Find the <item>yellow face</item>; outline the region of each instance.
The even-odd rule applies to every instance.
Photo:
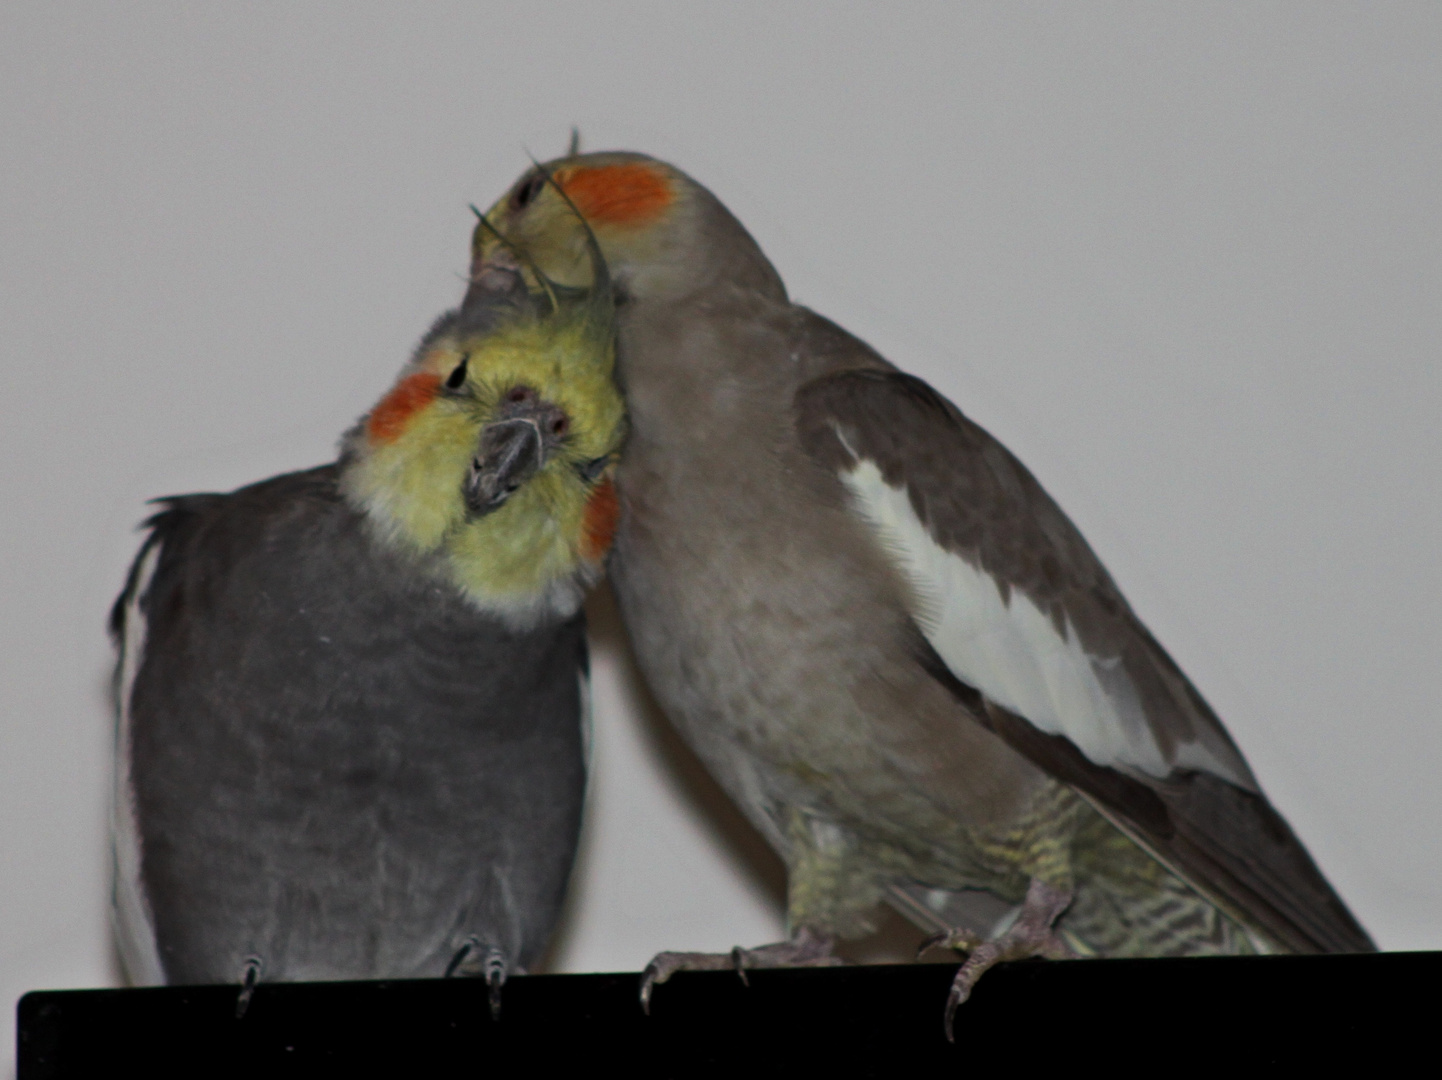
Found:
[[[613,380],[614,350],[610,333],[574,314],[526,318],[482,335],[440,332],[351,436],[351,456],[343,473],[346,492],[391,543],[419,554],[439,554],[456,584],[480,607],[523,617],[583,588],[598,575],[615,527],[617,505],[611,474],[625,431],[623,403]]]

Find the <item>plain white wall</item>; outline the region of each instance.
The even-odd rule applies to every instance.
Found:
[[[1142,615],[1224,717],[1273,797],[1384,948],[1442,947],[1442,763],[1438,345],[1442,342],[1442,8],[1435,4],[1033,5],[526,4],[507,5],[7,5],[0,15],[0,380],[0,1012],[27,988],[113,984],[106,918],[107,606],[120,586],[147,497],[237,484],[330,458],[337,435],[381,393],[432,316],[459,300],[473,202],[488,203],[536,156],[559,154],[574,122],[588,148],[638,148],[669,158],[712,186],[759,238],[799,299],[832,316],[935,385],[1020,454],[1087,534]],[[776,868],[645,706],[603,598],[598,606],[597,752],[588,841],[557,969],[637,969],[659,947],[726,948],[779,934]]]

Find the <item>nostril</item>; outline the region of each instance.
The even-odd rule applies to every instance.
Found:
[[[552,420],[550,427],[552,434],[556,436],[562,436],[569,430],[569,421],[567,417],[563,415]]]
[[[519,404],[528,402],[534,399],[536,393],[528,387],[522,386],[517,386],[508,391],[504,398],[508,403],[515,404]]]

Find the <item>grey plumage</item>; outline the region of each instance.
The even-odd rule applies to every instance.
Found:
[[[507,972],[536,964],[555,924],[577,843],[583,794],[587,658],[581,597],[602,570],[614,514],[612,463],[624,433],[624,411],[614,382],[610,295],[572,295],[545,308],[532,303],[514,270],[491,270],[472,280],[461,308],[439,319],[389,392],[345,438],[339,462],[225,493],[164,499],[110,620],[120,654],[116,680],[119,729],[114,831],[116,936],[131,979],[141,982],[243,982],[242,1011],[254,980],[382,978],[486,974],[495,992]]]
[[[1188,744],[1209,767],[1174,767],[1164,776],[1096,765],[1066,737],[1043,732],[958,679],[929,647],[921,659],[976,718],[1030,759],[1075,788],[1162,861],[1202,887],[1210,899],[1258,926],[1289,949],[1308,953],[1370,949],[1370,942],[1280,816],[1264,798],[1242,756],[1211,709],[1138,619],[1080,534],[1021,463],[1000,444],[919,379],[893,371],[852,371],[813,381],[796,392],[798,435],[810,454],[834,472],[862,458],[875,462],[889,485],[906,489],[916,514],[939,544],[1030,599],[1063,634],[1072,632],[1088,654],[1116,662],[1108,670],[1139,698],[1140,709],[1174,761]]]
[[[199,495],[166,500],[112,616],[112,632],[123,641],[129,611],[145,619],[145,650],[129,690],[129,769],[144,895],[151,914],[161,973],[167,982],[233,982],[249,956],[261,957],[267,980],[440,976],[470,936],[500,949],[510,964],[525,968],[538,960],[558,911],[575,848],[584,782],[579,716],[586,663],[583,616],[527,631],[512,630],[376,543],[337,489],[336,466],[277,477],[227,495]],[[159,557],[141,595],[139,569],[152,548]]]
[[[1132,612],[1084,539],[1018,461],[941,397],[832,323],[790,300],[777,273],[742,226],[710,192],[674,167],[638,154],[590,154],[548,165],[594,226],[622,296],[618,361],[633,426],[617,481],[622,510],[611,577],[640,666],[671,720],[787,864],[791,948],[766,956],[817,963],[820,940],[865,933],[883,900],[972,953],[951,1001],[961,1001],[985,966],[1010,956],[1370,950],[1373,945],[1264,795],[1218,718]],[[529,174],[493,209],[498,224],[529,247],[549,275],[575,284],[586,281],[574,224]],[[1014,924],[972,901],[979,890],[1022,909]],[[656,972],[709,962],[687,954],[662,954]]]

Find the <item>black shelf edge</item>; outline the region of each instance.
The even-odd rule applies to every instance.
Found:
[[[235,1019],[236,986],[31,992],[18,1005],[18,1080],[91,1077],[137,1068],[146,1076],[315,1075],[343,1067],[362,1075],[462,1069],[471,1074],[518,1066],[547,1075],[615,1064],[634,1077],[683,1077],[825,1068],[840,1076],[889,1076],[919,1068],[968,1069],[999,1064],[1027,1070],[1092,1065],[1121,1076],[1156,1072],[1159,1052],[1184,1070],[1194,1066],[1379,1064],[1420,1054],[1432,1061],[1442,977],[1442,952],[1342,956],[1028,962],[1001,965],[987,974],[957,1016],[955,1045],[942,1036],[942,1011],[955,966],[946,964],[751,971],[747,987],[732,972],[682,973],[655,990],[649,1018],[638,1007],[638,974],[514,976],[504,987],[502,1017],[491,1020],[484,983],[467,979],[260,985],[243,1019]]]

